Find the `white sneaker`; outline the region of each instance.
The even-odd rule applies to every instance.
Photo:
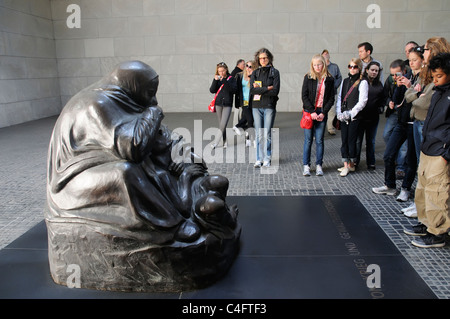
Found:
[[[316,176],[323,176],[324,173],[323,172],[322,166],[320,165],[316,165]]]
[[[407,189],[402,188],[400,193],[396,198],[397,201],[403,202],[407,202],[408,200],[410,195],[410,191],[406,190]]]
[[[356,170],[355,166],[352,167],[348,166],[348,168],[350,172],[354,172]],[[341,167],[341,168],[336,169],[340,172],[342,172],[345,167]]]
[[[372,192],[378,194],[391,195],[395,195],[396,191],[396,189],[394,188],[390,188],[385,185],[384,186],[375,188],[372,188]]]
[[[252,143],[251,142],[248,138],[246,141],[246,147],[250,147]]]
[[[264,161],[263,166],[264,167],[270,167],[271,164],[270,161]]]
[[[262,166],[262,162],[258,160],[257,160],[254,165],[255,168],[260,168]]]
[[[344,177],[348,175],[350,171],[351,170],[347,167],[344,167],[341,171],[340,176]]]
[[[226,141],[223,145],[223,148],[226,149],[227,147],[227,143]]]
[[[236,134],[240,136],[241,134],[242,136],[242,132],[239,130],[240,129],[235,126],[233,126],[233,129]]]
[[[411,210],[415,210],[416,208],[414,201],[411,205],[410,203],[410,206],[406,207],[401,209],[401,212],[404,213]]]
[[[303,168],[303,176],[308,176],[312,175],[310,173],[310,169],[309,165],[304,165]]]
[[[417,211],[415,206],[415,204],[413,208],[408,210],[405,212],[404,213],[405,216],[411,218],[416,218],[417,216]]]

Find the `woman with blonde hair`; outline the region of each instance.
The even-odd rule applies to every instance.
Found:
[[[327,120],[327,115],[334,103],[334,79],[328,71],[325,59],[322,55],[318,54],[312,57],[310,65],[310,71],[305,75],[302,88],[302,93],[303,111],[311,114],[314,126],[310,129],[304,129],[303,164],[303,176],[309,176],[310,172],[312,140],[315,138],[316,144],[316,175],[323,176],[323,171],[322,167],[323,163],[324,147],[324,136]]]
[[[344,167],[340,168],[341,176],[347,176],[350,171],[355,171],[355,162],[357,158],[357,148],[356,146],[359,122],[359,113],[363,110],[367,103],[369,86],[367,80],[362,78],[363,72],[363,65],[360,59],[352,58],[348,66],[349,76],[343,82],[338,97],[336,105],[336,112],[338,120],[341,122],[341,138],[342,142],[341,149],[341,154]]]
[[[243,71],[236,74],[237,89],[237,93],[235,95],[235,107],[242,107],[242,116],[238,123],[232,128],[238,135],[242,134],[240,129],[246,130],[246,147],[251,145],[250,137],[247,129],[254,127],[251,103],[250,94],[250,77],[253,72],[257,67],[257,63],[253,60],[246,62]],[[251,137],[254,139],[254,136]]]

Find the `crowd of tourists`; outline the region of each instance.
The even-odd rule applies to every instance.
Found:
[[[304,76],[301,94],[303,112],[301,126],[304,131],[302,170],[303,176],[310,176],[314,170],[317,176],[323,176],[324,142],[325,131],[334,136],[340,129],[342,167],[338,168],[340,176],[345,177],[361,168],[360,162],[362,146],[365,138],[367,170],[375,170],[375,144],[380,118],[383,114],[386,118],[383,134],[385,145],[383,157],[384,165],[384,182],[382,186],[372,188],[372,193],[395,196],[397,201],[406,202],[412,199],[412,204],[401,211],[405,216],[418,219],[418,224],[409,229],[405,229],[405,233],[416,237],[411,243],[418,247],[441,247],[445,245],[450,227],[450,43],[443,37],[432,37],[422,46],[412,40],[405,45],[405,59],[397,59],[391,62],[385,80],[382,63],[371,56],[375,48],[369,43],[364,42],[358,45],[358,58],[351,58],[348,63],[348,76],[344,78],[337,64],[331,62],[328,49],[311,57],[309,72]],[[215,108],[221,133],[210,146],[215,149],[220,143],[227,148],[226,131],[233,105],[239,109],[237,123],[232,129],[239,135],[245,133],[247,146],[254,145],[256,154],[255,168],[270,167],[272,150],[271,143],[271,133],[275,118],[280,84],[280,73],[273,65],[273,55],[268,49],[263,48],[255,53],[254,60],[238,60],[234,70],[230,73],[226,64],[222,62],[217,65],[210,92],[215,94]],[[315,165],[311,166],[311,151],[315,140]],[[403,180],[399,191],[396,187],[396,180]],[[413,185],[417,178],[416,187],[413,191]],[[251,132],[255,132],[253,139]]]

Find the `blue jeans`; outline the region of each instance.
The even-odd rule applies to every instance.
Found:
[[[256,161],[271,161],[272,147],[272,137],[271,132],[274,122],[276,113],[276,109],[264,108],[253,108],[252,110],[254,123],[256,144]]]
[[[326,116],[322,121],[313,121],[313,127],[310,129],[305,129],[304,132],[303,160],[303,165],[310,165],[311,163],[310,159],[311,155],[311,151],[313,138],[315,138],[316,148],[316,165],[322,165],[323,161],[324,151],[324,134],[327,122]]]
[[[409,124],[403,124],[397,123],[393,130],[386,147],[383,159],[384,159],[385,169],[385,185],[391,188],[396,188],[395,160],[399,149],[406,140],[408,148],[407,155],[407,169],[402,184],[402,188],[410,190],[414,180],[417,168],[417,159],[414,144],[413,129],[413,125]]]
[[[413,126],[413,132],[415,148],[417,159],[417,161],[419,161],[420,155],[421,144],[423,140],[422,130],[423,130],[424,121],[415,120]]]
[[[387,144],[390,136],[394,128],[398,121],[398,115],[397,113],[393,113],[387,118],[384,129],[383,134],[383,138],[385,142],[386,146]],[[397,165],[397,169],[402,171],[405,172],[406,170],[406,166],[407,146],[407,142],[405,141],[398,152],[397,159],[396,158]]]

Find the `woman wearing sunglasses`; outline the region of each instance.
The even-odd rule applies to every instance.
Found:
[[[367,103],[368,99],[368,92],[369,88],[367,80],[362,79],[362,63],[360,59],[352,58],[348,66],[349,72],[349,76],[344,80],[337,98],[336,108],[336,112],[338,120],[341,121],[341,138],[342,142],[341,149],[341,154],[344,167],[338,169],[341,171],[340,175],[344,177],[348,175],[348,173],[355,170],[355,162],[357,158],[357,152],[356,145],[358,132],[359,118],[359,113],[363,110]]]
[[[253,119],[250,95],[250,77],[253,72],[257,67],[256,61],[247,61],[244,66],[244,70],[236,74],[237,89],[237,93],[235,96],[235,105],[242,108],[242,116],[238,123],[232,129],[237,133],[235,134],[241,135],[242,133],[240,129],[246,130],[255,126],[253,124]],[[254,140],[254,136],[252,136],[250,140],[249,132],[246,131],[246,146],[251,146],[251,139]]]

